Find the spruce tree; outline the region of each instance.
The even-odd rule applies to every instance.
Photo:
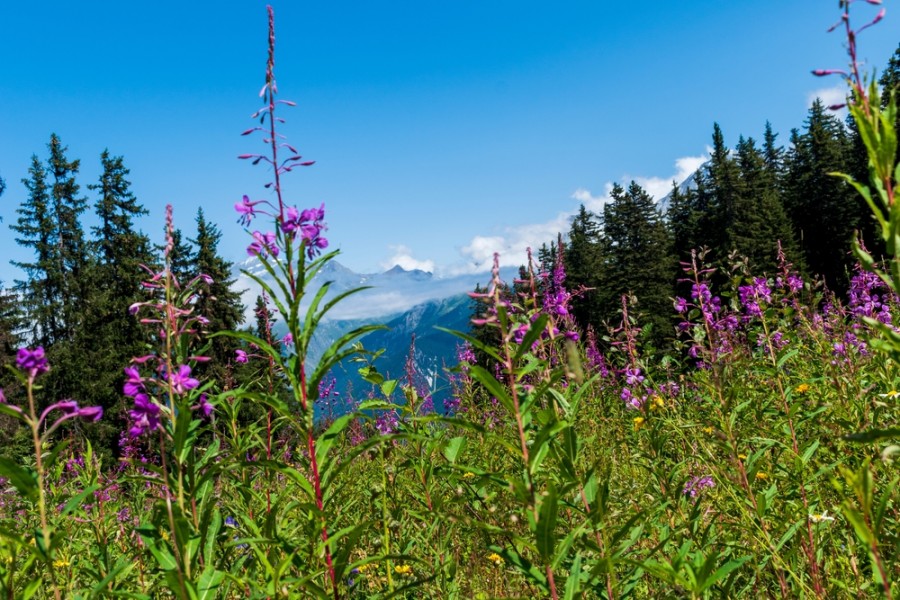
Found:
[[[582,204],[572,222],[568,235],[568,245],[566,251],[566,287],[572,292],[583,291],[583,293],[572,298],[570,303],[572,315],[579,327],[585,331],[592,325],[596,328],[600,325],[600,313],[597,302],[598,290],[602,280],[602,268],[601,227],[598,217]]]
[[[850,252],[851,241],[860,223],[859,205],[854,193],[843,181],[830,174],[847,171],[850,146],[847,133],[839,119],[828,113],[820,100],[816,100],[809,111],[804,132],[792,131],[791,146],[786,162],[787,166],[784,205],[790,218],[807,267],[814,274],[821,275],[832,290],[841,293],[847,289],[849,272],[853,262]]]
[[[202,209],[198,209],[197,220],[197,238],[191,242],[197,247],[194,256],[194,273],[208,275],[212,280],[209,286],[200,286],[193,309],[209,321],[206,327],[207,332],[212,333],[225,330],[235,330],[244,320],[244,310],[240,292],[234,289],[235,280],[232,276],[232,264],[218,255],[218,245],[222,235],[216,225],[207,221]],[[202,368],[208,376],[221,377],[234,356],[234,351],[239,345],[230,338],[218,337],[210,339],[211,345],[208,353],[213,360]]]
[[[94,205],[98,225],[92,228],[91,259],[88,264],[88,278],[91,282],[83,304],[82,325],[75,334],[74,343],[67,347],[62,357],[66,364],[78,366],[80,376],[66,383],[69,394],[93,405],[101,405],[109,418],[89,431],[96,447],[114,448],[118,435],[116,421],[125,408],[121,391],[124,367],[128,366],[132,357],[144,354],[148,332],[128,310],[133,303],[147,299],[140,284],[148,276],[140,265],[152,265],[154,259],[148,237],[135,229],[134,219],[147,213],[130,191],[129,171],[124,165],[122,157],[111,157],[106,149],[101,155],[102,172],[97,183],[87,187],[98,195]]]
[[[751,271],[755,273],[774,273],[778,266],[777,251],[779,241],[789,260],[794,260],[795,246],[790,222],[782,205],[778,189],[778,183],[767,161],[766,155],[757,148],[752,137],[745,140],[742,135],[736,149],[736,160],[740,175],[736,188],[733,223],[728,233],[730,247],[749,259]]]
[[[51,272],[55,263],[53,257],[54,242],[56,231],[50,212],[50,192],[48,188],[46,170],[36,155],[32,155],[29,177],[21,180],[28,192],[28,196],[16,211],[19,216],[16,223],[9,226],[18,236],[14,239],[19,245],[33,250],[34,256],[31,262],[12,261],[13,265],[23,270],[27,278],[16,281],[16,290],[21,297],[31,325],[27,333],[30,343],[47,348],[54,342],[62,328],[60,321],[61,316],[54,287],[58,282],[51,279]]]
[[[626,191],[616,183],[610,194],[612,200],[603,207],[603,274],[600,289],[601,316],[612,323],[621,305],[621,295],[632,294],[638,298],[639,322],[643,325],[652,324],[654,341],[659,342],[670,335],[672,283],[675,271],[675,262],[671,252],[671,240],[652,197],[633,181]]]
[[[51,191],[51,212],[55,227],[54,258],[56,264],[52,266],[50,274],[59,295],[57,301],[62,313],[62,340],[71,341],[79,324],[80,314],[89,279],[84,277],[88,255],[84,232],[79,220],[87,205],[86,198],[80,196],[80,187],[75,179],[80,167],[80,160],[69,160],[66,156],[67,149],[56,135],[52,134],[48,148],[50,152],[48,163],[52,186]]]

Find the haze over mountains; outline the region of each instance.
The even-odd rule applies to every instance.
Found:
[[[377,369],[391,378],[402,378],[412,336],[416,336],[416,362],[420,371],[435,393],[436,407],[447,392],[444,369],[456,365],[456,348],[460,339],[434,328],[438,326],[467,332],[471,315],[471,301],[468,295],[479,284],[486,287],[490,279],[489,273],[442,277],[420,270],[406,270],[398,265],[384,272],[363,274],[354,272],[337,261],[331,261],[312,279],[305,298],[311,299],[323,284],[331,282],[327,298],[351,289],[368,286],[369,288],[352,295],[337,305],[319,326],[311,347],[310,359],[316,361],[332,342],[351,329],[369,323],[385,324],[387,329],[369,334],[362,340],[367,350],[386,350],[375,364]],[[352,393],[357,400],[368,392],[368,386],[357,374],[358,364],[343,364],[332,373],[337,381],[336,389],[342,393]],[[244,305],[249,307],[246,322],[253,323],[252,310],[260,287],[244,274],[236,274],[238,288],[243,290]],[[241,264],[239,269],[270,279],[255,257]],[[501,269],[501,277],[510,284],[517,271],[512,268]],[[274,325],[274,334],[280,338],[287,332],[280,318]]]

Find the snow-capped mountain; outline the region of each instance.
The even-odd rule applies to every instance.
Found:
[[[697,185],[696,181],[702,171],[708,167],[710,161],[707,161],[678,185],[678,191],[683,194],[688,192],[689,190],[696,189]],[[660,214],[666,214],[669,208],[671,200],[671,192],[657,202],[657,208]]]
[[[371,333],[362,339],[365,349],[373,351],[385,349],[374,366],[389,378],[400,379],[404,377],[404,367],[414,334],[417,367],[431,387],[437,407],[449,391],[444,369],[456,365],[456,349],[460,339],[436,329],[437,326],[467,332],[471,315],[471,301],[467,294],[479,284],[486,286],[491,278],[489,273],[442,278],[420,270],[405,270],[398,265],[382,273],[358,274],[336,261],[329,261],[308,286],[306,298],[311,299],[325,282],[331,282],[327,297],[355,288],[368,287],[344,300],[320,323],[310,347],[310,361],[315,362],[333,342],[346,332],[365,324],[376,323],[386,325],[388,329]],[[337,382],[336,389],[343,394],[351,391],[356,399],[364,397],[370,387],[358,374],[358,364],[345,362],[332,371]],[[244,274],[236,276],[239,288],[244,289],[244,302],[251,312],[260,287]],[[255,258],[241,265],[242,269],[269,281],[270,277]],[[278,317],[274,332],[279,338],[286,333],[284,320]],[[511,283],[517,271],[511,268],[502,270],[504,280]],[[252,313],[248,313],[248,322],[253,322]]]

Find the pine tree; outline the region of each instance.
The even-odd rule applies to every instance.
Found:
[[[675,264],[671,251],[671,239],[651,196],[633,181],[627,190],[616,184],[610,194],[612,201],[603,206],[603,250],[604,264],[600,292],[601,316],[611,322],[615,319],[623,293],[637,296],[641,324],[652,324],[654,340],[661,341],[670,335],[671,309],[670,299],[675,271]]]
[[[811,273],[821,275],[832,290],[841,293],[848,288],[848,276],[853,260],[850,254],[851,241],[860,223],[859,204],[851,189],[830,173],[847,171],[850,148],[847,133],[840,121],[828,113],[820,100],[816,100],[809,112],[804,132],[792,131],[792,145],[786,161],[787,165],[784,205],[791,220],[807,266]]]
[[[53,259],[57,264],[52,267],[50,278],[58,281],[58,302],[62,315],[62,338],[70,342],[77,327],[88,281],[84,274],[87,264],[87,247],[80,219],[87,206],[85,198],[79,195],[80,186],[76,182],[75,177],[79,171],[80,160],[69,161],[66,156],[67,147],[63,146],[58,136],[52,133],[49,145],[50,156],[48,162],[49,172],[52,177],[51,204],[51,214],[54,221],[56,238],[54,242],[55,248]]]
[[[180,229],[175,229],[172,236],[174,244],[172,250],[169,255],[169,261],[171,270],[176,279],[183,284],[187,283],[191,279],[198,274],[195,268],[195,257],[193,249],[190,243],[184,240],[183,234]],[[161,256],[165,246],[156,246],[157,251]]]
[[[570,292],[584,291],[581,295],[575,296],[571,299],[571,313],[579,327],[586,331],[588,326],[600,326],[600,313],[597,303],[598,294],[597,289],[601,284],[603,267],[601,241],[601,227],[598,217],[582,204],[572,222],[568,235],[568,245],[566,251],[566,286]]]
[[[780,242],[789,260],[793,260],[796,252],[791,225],[780,200],[777,181],[764,153],[757,148],[752,138],[745,139],[741,136],[736,149],[736,160],[740,175],[736,188],[733,223],[728,233],[730,249],[735,249],[743,256],[748,257],[751,270],[755,273],[774,273],[778,266],[777,257],[778,242]]]
[[[99,224],[92,228],[91,257],[87,267],[87,276],[91,283],[83,303],[82,326],[77,330],[73,342],[58,351],[67,371],[76,366],[79,375],[59,384],[58,389],[91,405],[100,405],[110,418],[89,431],[96,447],[114,448],[118,434],[115,420],[125,409],[121,393],[122,371],[134,356],[143,354],[148,332],[128,311],[129,305],[146,299],[141,284],[147,275],[140,265],[151,265],[154,259],[148,237],[135,229],[134,219],[147,213],[130,191],[129,170],[124,166],[122,157],[111,157],[107,150],[101,154],[102,171],[98,183],[87,186],[99,195],[93,207]]]
[[[9,227],[18,235],[15,240],[19,245],[34,250],[34,259],[30,262],[13,261],[13,265],[24,271],[27,279],[16,281],[16,290],[22,298],[31,326],[28,335],[31,344],[49,347],[59,335],[62,328],[54,285],[58,285],[57,278],[51,279],[50,274],[54,264],[53,255],[55,229],[50,212],[50,195],[46,179],[48,174],[37,156],[33,154],[28,178],[21,180],[28,191],[28,197],[16,211],[19,215],[17,222]]]

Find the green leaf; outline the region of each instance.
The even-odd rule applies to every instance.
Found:
[[[443,453],[447,461],[452,464],[455,464],[460,453],[466,448],[467,438],[460,435],[449,440],[443,450]]]
[[[841,511],[853,527],[860,541],[869,549],[875,539],[874,534],[866,523],[861,514],[845,502],[841,507]]]
[[[84,504],[84,500],[96,490],[100,488],[100,485],[94,484],[85,489],[85,490],[69,499],[61,512],[62,515],[66,515],[71,513]]]
[[[514,364],[519,361],[524,354],[531,351],[533,344],[545,330],[549,316],[545,314],[541,313],[539,317],[533,322],[524,336],[522,341],[518,348],[515,356],[513,360]]]
[[[726,576],[752,558],[751,556],[745,556],[738,559],[731,560],[720,567],[700,585],[696,592],[702,592],[711,587],[720,580],[726,577]]]
[[[842,438],[850,442],[865,443],[875,442],[885,439],[893,439],[900,438],[900,428],[893,428],[881,430],[877,429],[846,435]]]
[[[326,462],[327,456],[329,451],[337,440],[344,429],[352,422],[356,415],[352,414],[347,414],[338,418],[330,425],[326,431],[316,438],[316,459],[320,469],[327,470]]]
[[[515,409],[512,401],[506,389],[492,374],[482,367],[478,365],[472,365],[470,368],[470,376],[487,388],[488,392],[498,400],[511,415],[515,415]]]
[[[556,541],[556,536],[555,532],[558,514],[558,500],[556,488],[553,484],[550,484],[545,493],[540,508],[538,521],[536,525],[536,539],[538,551],[545,563],[550,561],[555,553]]]
[[[17,490],[23,496],[33,501],[37,501],[39,493],[36,476],[31,470],[22,467],[8,458],[0,457],[0,475],[7,479]]]
[[[581,589],[581,567],[582,559],[580,554],[575,557],[572,565],[569,576],[566,582],[564,593],[564,600],[573,600],[578,597],[579,597]]]
[[[219,588],[225,577],[225,573],[218,570],[210,563],[201,575],[197,583],[198,600],[211,600],[218,597]]]

